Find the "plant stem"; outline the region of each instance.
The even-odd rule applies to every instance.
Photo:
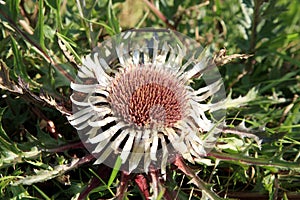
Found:
[[[121,177],[120,186],[119,186],[117,191],[117,195],[116,195],[118,200],[123,200],[128,187],[128,183],[131,178],[131,174],[127,173],[129,172],[124,171],[122,172],[121,173]]]
[[[59,152],[63,152],[70,149],[77,149],[84,148],[84,146],[82,142],[75,142],[77,143],[73,143],[62,146],[55,148],[51,149],[47,149],[44,151],[48,152],[53,153]]]
[[[148,182],[144,175],[140,174],[138,174],[135,178],[134,180],[136,183],[140,191],[143,195],[145,199],[149,199],[150,198],[149,187]]]
[[[175,27],[171,24],[170,24],[169,20],[165,17],[163,13],[156,8],[154,4],[147,0],[143,0],[154,14],[165,23],[168,27],[169,28],[173,30],[175,30]]]
[[[173,164],[177,166],[181,171],[189,177],[191,178],[191,182],[195,184],[202,192],[202,196],[203,196],[203,192],[209,199],[214,200],[221,200],[222,198],[220,197],[209,188],[205,185],[208,185],[196,175],[192,169],[185,164],[181,156],[177,155]]]

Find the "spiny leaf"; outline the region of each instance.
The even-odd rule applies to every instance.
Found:
[[[63,165],[59,165],[54,167],[53,170],[35,170],[35,175],[31,175],[24,177],[23,177],[19,180],[15,181],[12,185],[16,186],[21,184],[24,185],[31,185],[35,183],[42,182],[49,180],[61,175],[70,170],[76,167],[79,161],[79,159],[73,159],[71,163]]]
[[[244,96],[243,97],[241,96],[235,99],[232,99],[231,95],[231,91],[230,93],[226,99],[218,103],[214,104],[215,105],[211,108],[211,112],[215,111],[215,110],[232,108],[238,108],[242,106],[247,105],[247,103],[251,102],[252,101],[257,97],[258,91],[256,88],[252,88],[252,89],[248,91],[248,93]]]
[[[77,47],[76,43],[75,43],[65,36],[61,34],[58,32],[56,32],[56,34],[58,38],[58,43],[65,56],[68,60],[76,65],[77,65],[78,62],[76,62],[81,60],[79,56],[73,48],[73,47],[77,48]],[[76,57],[76,61],[75,59]]]
[[[5,151],[1,157],[2,162],[0,166],[0,168],[3,167],[14,165],[18,163],[23,163],[24,161],[24,159],[34,159],[41,154],[41,151],[36,147],[32,147],[30,151],[22,152],[21,150],[17,149],[17,152],[12,151],[8,150]],[[15,146],[14,144],[13,146]],[[17,148],[16,146],[15,148]]]

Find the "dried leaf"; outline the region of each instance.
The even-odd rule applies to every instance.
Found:
[[[238,54],[226,55],[226,49],[224,49],[226,48],[222,49],[214,56],[213,61],[214,62],[216,66],[222,66],[230,62],[232,62],[232,60],[237,59],[247,59],[252,56],[254,55],[244,54]]]

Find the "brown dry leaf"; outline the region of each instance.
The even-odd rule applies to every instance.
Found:
[[[224,49],[226,48],[222,49],[216,54],[214,56],[213,60],[216,66],[222,66],[230,62],[235,59],[247,59],[252,56],[254,55],[244,54],[238,54],[226,55],[226,49]]]

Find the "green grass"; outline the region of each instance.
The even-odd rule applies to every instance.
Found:
[[[172,28],[196,40],[203,46],[209,46],[210,53],[217,53],[221,48],[226,48],[227,54],[252,54],[248,59],[235,59],[219,68],[223,78],[227,92],[234,98],[245,95],[255,87],[256,98],[242,107],[227,109],[226,123],[232,128],[237,128],[244,120],[248,132],[258,136],[262,141],[261,149],[252,137],[240,137],[234,134],[222,134],[216,146],[206,158],[193,165],[189,165],[201,179],[208,183],[219,196],[246,199],[250,197],[270,199],[300,199],[300,62],[300,0],[272,0],[265,2],[261,0],[236,0],[230,1],[212,0],[208,3],[190,0],[180,1],[167,0],[155,1],[152,7],[143,1],[114,1],[110,0],[88,1],[43,0],[33,1],[11,0],[0,6],[0,121],[0,199],[76,199],[89,183],[96,185],[91,193],[86,195],[90,199],[112,198],[117,192],[121,175],[117,170],[99,171],[100,166],[94,166],[86,151],[80,146],[79,139],[75,130],[68,122],[65,116],[72,108],[69,98],[71,91],[69,84],[76,76],[76,64],[80,64],[80,58],[88,54],[97,44],[122,31],[139,27]],[[176,171],[170,171],[168,181],[162,186],[169,191],[175,191],[179,199],[201,199],[201,191],[193,185],[185,175]],[[124,199],[142,198],[137,186],[132,178]]]

